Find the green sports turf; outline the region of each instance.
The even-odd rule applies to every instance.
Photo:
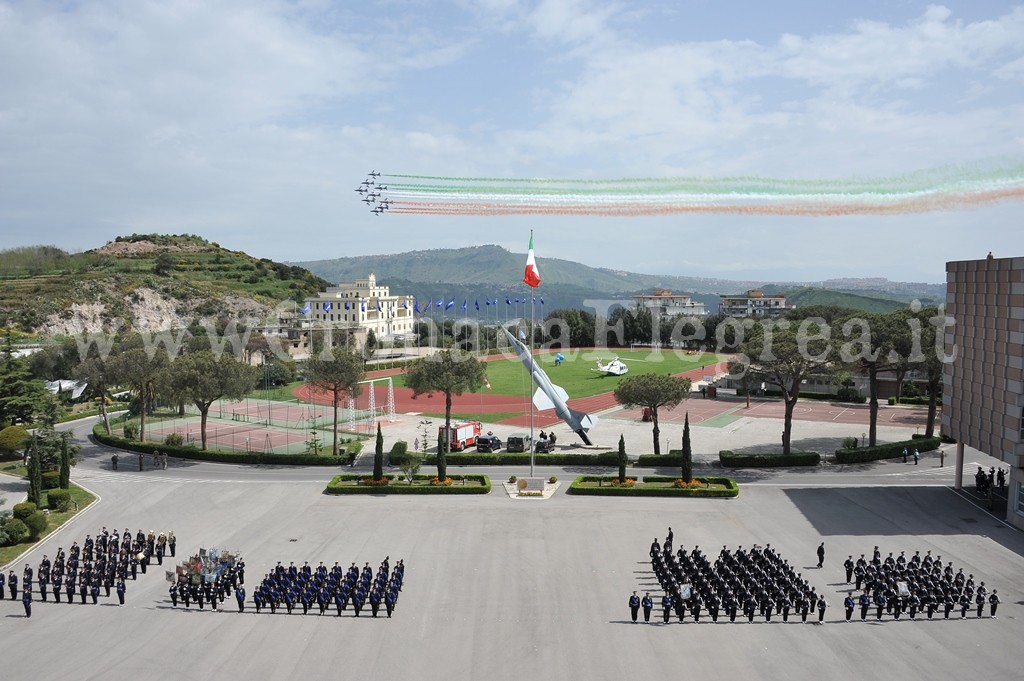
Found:
[[[645,373],[676,374],[704,366],[710,374],[712,364],[726,359],[709,353],[698,356],[678,355],[672,352],[663,352],[659,355],[652,354],[650,350],[595,351],[563,352],[567,359],[555,367],[554,353],[537,355],[537,361],[554,384],[563,387],[571,398],[587,397],[614,390],[623,377]],[[493,394],[514,395],[532,394],[535,389],[528,372],[517,357],[497,359],[485,363],[485,372],[492,389],[483,388],[480,392]],[[600,358],[604,364],[616,355],[629,366],[629,373],[622,377],[608,376],[596,371],[596,360]],[[395,386],[404,385],[404,376],[395,376]]]

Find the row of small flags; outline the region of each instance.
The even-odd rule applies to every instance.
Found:
[[[432,307],[449,310],[456,306],[456,300],[454,297],[446,302],[443,297],[435,301],[428,299],[426,303],[421,306],[420,301],[415,301],[414,306],[414,313],[419,314],[428,312]],[[531,301],[526,297],[516,297],[513,299],[506,295],[505,300],[506,305],[510,306],[514,304],[526,303]],[[496,297],[493,300],[489,298],[485,298],[484,306],[498,306],[500,303],[500,299]],[[531,302],[544,305],[543,297],[533,297]],[[465,299],[461,305],[461,311],[468,311],[468,299]],[[481,307],[478,299],[476,299],[473,306],[476,311],[480,311]]]
[[[439,298],[436,302],[430,297],[423,306],[420,301],[414,301],[414,314],[424,314],[430,311],[432,307],[449,310],[456,306],[456,299],[453,298],[445,302],[444,298]],[[544,300],[542,296],[535,296],[531,298],[523,297],[518,297],[511,298],[505,295],[505,304],[509,306],[516,304],[531,302],[544,305]],[[485,298],[485,306],[497,306],[501,303],[499,297],[493,299]],[[307,301],[302,310],[302,314],[307,315],[312,313],[311,303]],[[330,313],[332,309],[332,302],[323,302],[323,313]],[[343,302],[345,310],[356,310],[356,303]],[[464,299],[460,307],[462,311],[468,311],[468,299]],[[481,307],[478,299],[476,299],[473,306],[476,311],[480,311]],[[363,300],[359,305],[360,311],[366,312],[366,304]],[[408,300],[403,300],[400,307],[408,310]],[[376,305],[377,311],[383,311],[382,303],[378,301]],[[343,304],[339,303],[339,311]]]

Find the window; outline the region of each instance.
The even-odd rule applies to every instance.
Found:
[[[1021,515],[1024,515],[1024,485],[1017,481],[1016,485],[1017,491],[1016,497],[1015,512]]]

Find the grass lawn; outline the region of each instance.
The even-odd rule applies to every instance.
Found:
[[[676,374],[704,366],[708,367],[726,358],[709,353],[701,355],[681,355],[667,350],[657,354],[649,350],[607,350],[601,349],[578,352],[564,352],[566,359],[556,368],[553,354],[542,354],[537,356],[537,361],[554,383],[562,387],[573,398],[588,397],[614,390],[624,377],[645,373]],[[535,389],[530,376],[517,357],[493,360],[485,364],[485,372],[492,389],[483,388],[480,392],[487,394],[518,395],[532,395]],[[596,359],[605,362],[617,356],[626,363],[631,371],[622,377],[608,376],[596,371]],[[404,386],[404,375],[394,376],[394,386]]]
[[[20,477],[27,477],[27,467],[22,462],[21,458],[19,457],[16,459],[6,460],[0,463],[0,472]]]
[[[293,392],[294,389],[305,384],[303,381],[295,381],[285,385],[272,387],[269,392],[269,399],[275,401],[295,403],[300,402]],[[261,387],[250,392],[247,397],[256,400],[264,400],[268,399],[268,391]]]
[[[84,509],[95,500],[95,496],[73,483],[70,486],[71,498],[73,502],[70,506],[68,511],[61,513],[52,510],[48,515],[48,527],[37,539],[41,540],[61,526],[80,511]],[[6,565],[22,553],[30,548],[36,541],[26,540],[25,542],[12,546],[0,547],[0,566]],[[77,510],[74,502],[77,502]]]

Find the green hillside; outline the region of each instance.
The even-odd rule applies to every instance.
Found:
[[[123,316],[128,301],[141,289],[149,289],[180,303],[180,311],[203,316],[218,316],[229,311],[232,297],[269,306],[290,300],[298,301],[330,284],[303,268],[252,257],[240,251],[232,251],[193,235],[132,235],[120,237],[100,248],[73,255],[53,246],[29,247],[0,251],[0,326],[29,331],[37,330],[52,314],[67,315],[72,305],[101,304],[107,319]]]
[[[910,303],[890,299],[842,291],[836,291],[807,287],[785,291],[787,304],[794,304],[800,307],[819,306],[836,306],[871,313],[885,313],[907,308]]]

